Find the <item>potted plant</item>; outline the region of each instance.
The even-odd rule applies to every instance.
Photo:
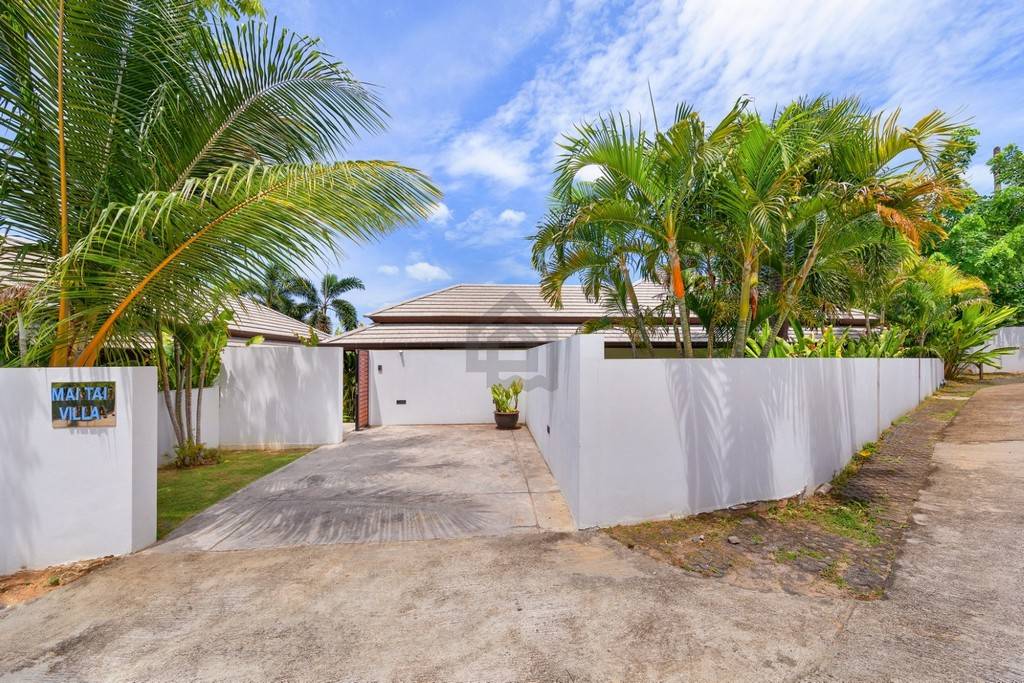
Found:
[[[495,407],[494,417],[498,429],[515,429],[519,418],[518,399],[523,387],[523,380],[516,376],[507,387],[500,383],[493,384],[490,388],[493,402]]]

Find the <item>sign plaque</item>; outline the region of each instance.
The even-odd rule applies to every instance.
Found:
[[[116,425],[115,402],[115,381],[98,381],[96,382],[51,382],[51,416],[53,428],[91,428],[112,427]]]

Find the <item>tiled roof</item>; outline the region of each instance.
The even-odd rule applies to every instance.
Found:
[[[494,347],[527,348],[565,339],[579,332],[579,325],[558,323],[540,324],[516,324],[404,323],[372,324],[326,340],[327,344],[341,346],[352,349],[365,348],[475,348]],[[628,345],[628,337],[620,330],[610,329],[595,333],[603,335],[606,343]],[[674,343],[670,328],[657,328],[651,331],[653,340],[662,343]],[[703,342],[706,338],[703,328],[698,326],[690,326],[695,341]]]
[[[587,301],[579,285],[565,285],[562,292],[563,306],[560,310],[552,307],[542,298],[539,285],[494,285],[460,284],[415,298],[371,313],[367,317],[377,323],[450,322],[483,323],[494,322],[550,322],[579,323],[605,316],[604,304]],[[663,287],[649,283],[637,283],[635,287],[640,305],[644,307],[652,307],[662,303],[666,292]]]
[[[30,243],[18,238],[11,236],[4,237],[0,234],[0,287],[23,285],[33,285],[41,279],[45,273],[44,261],[36,254],[26,253],[24,248]]]
[[[260,335],[270,340],[299,343],[299,337],[308,337],[310,328],[307,324],[250,300],[240,298],[228,302],[228,307],[233,311],[233,317],[228,326],[230,336],[245,339]],[[28,242],[9,236],[6,240],[0,239],[0,287],[16,284],[35,284],[44,276],[45,270],[40,257],[31,255],[18,259],[18,253]]]
[[[230,336],[246,338],[261,335],[269,339],[285,340],[298,342],[300,337],[307,337],[311,334],[309,325],[277,311],[247,299],[238,299],[228,305],[235,317],[228,324]],[[318,333],[323,338],[323,333]]]

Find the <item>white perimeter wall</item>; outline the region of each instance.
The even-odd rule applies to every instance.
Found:
[[[201,439],[208,447],[215,448],[220,446],[220,390],[219,385],[202,389],[203,396],[201,409],[202,417]],[[158,431],[157,446],[160,464],[165,464],[173,458],[176,441],[173,429],[162,391],[158,391],[157,404],[157,415]],[[193,390],[193,419],[195,419],[196,404],[199,394],[199,390]],[[170,395],[173,404],[174,398],[174,390]],[[184,404],[184,393],[181,400]]]
[[[1017,353],[999,357],[1000,369],[1005,372],[1024,372],[1024,327],[1005,327],[999,329],[991,345],[993,347],[1016,347]]]
[[[539,372],[529,380],[526,420],[581,528],[693,514],[746,502],[787,497],[830,480],[861,445],[876,438],[894,420],[935,390],[941,381],[941,362],[931,359],[692,359],[605,359],[600,337],[579,336],[529,351],[537,359]]]
[[[0,370],[0,575],[24,567],[35,568],[94,557],[129,553],[154,542],[156,534],[156,398],[156,368],[37,368]],[[50,382],[114,381],[116,426],[107,428],[54,429],[51,422]]]
[[[514,376],[529,378],[533,373],[525,350],[474,349],[470,350],[440,350],[370,351],[370,424],[461,424],[493,422],[493,405],[490,394],[490,386],[499,381],[506,382]],[[526,407],[525,393],[519,397],[521,416]]]
[[[224,350],[221,374],[218,382],[220,390],[220,444],[225,447],[273,448],[329,444],[342,442],[342,349],[337,347],[269,346],[258,345],[250,347],[229,347]]]

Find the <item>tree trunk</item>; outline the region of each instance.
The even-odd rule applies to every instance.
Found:
[[[870,335],[872,332],[870,319],[870,315],[866,310],[864,313],[864,318],[865,324],[866,334]]]
[[[195,427],[196,443],[201,445],[202,441],[201,437],[202,423],[202,406],[207,370],[210,358],[210,354],[207,350],[203,355],[199,371],[199,394],[197,398],[196,405]]]
[[[178,445],[184,445],[186,441],[186,436],[184,424],[182,420],[182,400],[183,396],[182,385],[182,374],[181,351],[179,342],[175,340],[173,345],[174,349],[174,365],[176,373],[175,401],[173,418],[177,425],[177,429],[182,433],[182,443]]]
[[[672,327],[674,336],[676,353],[681,357],[684,355],[680,332],[680,320],[675,300],[673,298],[672,305]]]
[[[690,327],[690,320],[689,310],[684,298],[680,300],[680,316],[683,335],[684,357],[689,358],[694,358],[692,338],[692,331]]]
[[[714,340],[715,328],[714,315],[712,315],[709,321],[706,329],[707,343],[707,349],[706,354],[709,359],[714,358]]]
[[[624,261],[620,259],[618,265],[620,273],[623,277],[627,292],[637,323],[642,343],[645,346],[649,356],[654,358],[653,347],[651,343],[643,316],[630,276],[628,267]]]
[[[739,313],[733,342],[732,357],[739,358],[745,356],[746,341],[748,333],[750,313],[750,296],[752,276],[753,255],[748,251],[744,256],[741,275],[741,287],[739,305]]]
[[[677,308],[681,314],[680,326],[682,326],[683,348],[684,357],[692,357],[692,339],[689,327],[688,308],[685,302],[685,283],[683,277],[681,261],[675,241],[673,236],[668,242],[668,250],[670,262],[670,270],[672,281],[672,292]]]
[[[26,329],[25,327],[23,314],[20,311],[16,314],[17,324],[18,343],[20,363],[22,367],[27,367],[28,342]]]
[[[790,303],[801,291],[820,252],[821,246],[820,242],[816,237],[807,257],[801,267],[797,279],[787,292],[782,293],[777,322],[773,327],[771,335],[760,356],[766,358],[774,345],[784,325],[788,323],[790,310]]]
[[[194,435],[192,420],[192,357],[191,352],[186,351],[184,355],[185,392],[185,410],[186,432],[190,443],[195,444],[196,442]]]
[[[158,374],[161,382],[161,393],[163,394],[165,406],[174,432],[176,444],[180,447],[183,443],[183,438],[179,423],[176,417],[170,394],[170,390],[169,375],[167,365],[167,360],[163,348],[162,327],[158,324],[156,328],[156,350]]]

